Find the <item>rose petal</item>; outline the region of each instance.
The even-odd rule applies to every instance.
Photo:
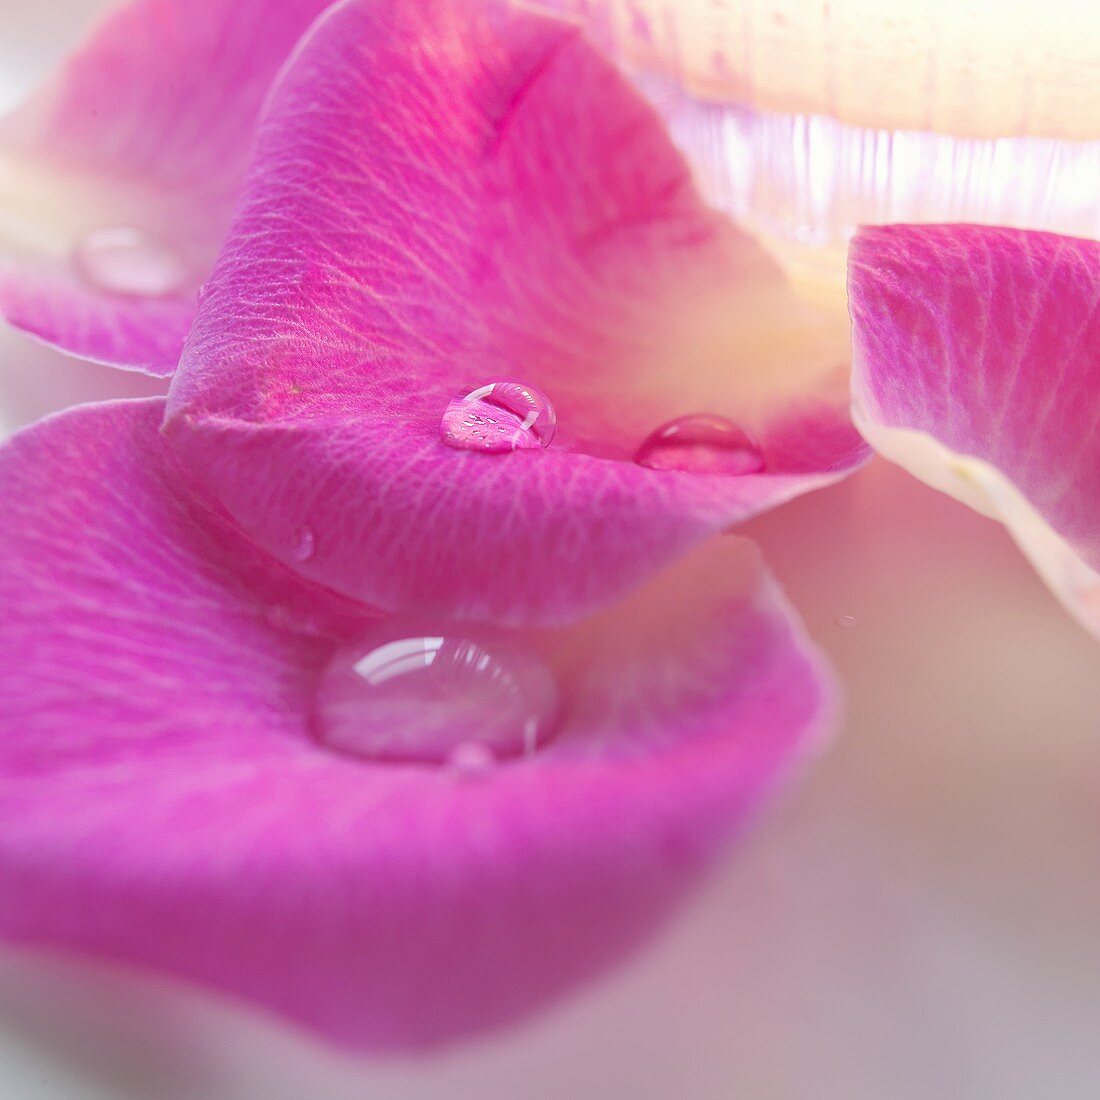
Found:
[[[857,425],[874,448],[933,486],[1000,520],[1067,608],[1092,632],[1100,634],[1100,414],[1100,243],[1014,229],[953,225],[863,228],[853,243],[848,276],[854,347],[853,401]]]
[[[311,21],[327,6],[326,0],[137,0],[110,17],[51,81],[16,112],[0,122],[0,309],[13,325],[65,351],[107,364],[166,376],[174,369],[196,305],[196,292],[208,274],[227,229],[252,146],[257,116],[274,75]],[[102,281],[104,233],[113,242],[114,286],[129,286],[133,292],[111,293]],[[99,240],[99,260],[86,257]]]
[[[531,758],[501,763],[478,782],[464,781],[438,766],[378,764],[330,752],[307,733],[313,683],[328,654],[361,625],[363,611],[315,589],[244,543],[223,519],[189,501],[158,433],[161,400],[76,409],[19,434],[0,454],[6,521],[0,533],[6,654],[0,676],[0,934],[13,941],[66,947],[168,971],[268,1007],[337,1041],[360,1048],[394,1048],[438,1042],[519,1017],[621,958],[667,915],[737,826],[818,739],[833,714],[831,679],[748,542],[722,539],[619,606],[572,629],[530,633],[558,671],[564,714],[557,737]]]
[[[843,475],[866,453],[846,414],[846,319],[839,326],[792,292],[778,267],[750,239],[704,205],[655,114],[579,34],[563,22],[495,4],[397,2],[341,4],[318,23],[274,94],[241,210],[196,322],[170,398],[169,436],[244,528],[275,556],[291,562],[294,532],[304,523],[317,531],[317,553],[299,568],[343,593],[392,609],[418,603],[510,622],[559,622],[621,593],[708,533]],[[549,450],[490,456],[455,450],[439,442],[440,419],[454,395],[506,375],[544,389],[557,410],[558,432]],[[726,415],[757,436],[769,468],[763,475],[728,477],[644,469],[631,460],[649,433],[672,417],[695,412]]]

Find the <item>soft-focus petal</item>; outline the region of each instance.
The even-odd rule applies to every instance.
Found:
[[[314,681],[331,652],[361,626],[362,611],[308,584],[244,543],[225,521],[188,500],[158,432],[164,404],[156,399],[75,410],[21,433],[0,454],[6,521],[1,533],[5,652],[0,677],[0,930],[9,939],[78,949],[162,969],[255,1001],[353,1047],[380,1048],[427,1044],[514,1019],[612,963],[654,929],[746,815],[815,743],[833,713],[830,678],[749,543],[721,539],[612,610],[573,628],[529,634],[556,670],[564,702],[560,729],[544,749],[471,782],[435,765],[373,763],[327,750],[307,732]]]
[[[573,27],[497,4],[434,0],[375,4],[351,0],[319,21],[273,95],[239,217],[213,276],[175,380],[170,402],[169,435],[232,515],[273,555],[289,562],[300,525],[316,530],[316,552],[301,571],[349,595],[389,608],[427,604],[470,616],[544,623],[562,620],[618,595],[708,533],[843,475],[865,454],[846,414],[847,328],[792,293],[779,269],[754,242],[704,205],[655,115]],[[439,421],[453,396],[505,375],[543,388],[558,411],[558,435],[549,449],[500,456],[458,451],[440,444]],[[643,469],[632,458],[649,433],[673,417],[692,413],[722,414],[757,436],[768,468],[764,474],[736,477]]]
[[[935,487],[1002,521],[1056,594],[1090,631],[1100,632],[1100,242],[1011,229],[956,225],[948,226],[896,226],[862,229],[852,245],[848,286],[853,326],[853,397],[855,421],[874,448]]]
[[[165,376],[174,369],[195,309],[197,292],[213,264],[229,223],[252,147],[259,110],[276,72],[327,0],[136,0],[108,19],[61,71],[14,114],[0,121],[0,309],[14,326],[80,357]]]
[[[52,348],[28,340],[0,320],[0,441],[5,440],[18,429],[53,413],[75,405],[96,401],[161,396],[167,391],[167,380],[134,372],[124,371],[67,356]]]

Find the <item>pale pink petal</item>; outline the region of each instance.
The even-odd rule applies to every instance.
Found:
[[[6,522],[0,532],[5,650],[0,679],[0,934],[12,941],[73,949],[165,971],[252,1001],[356,1049],[390,1049],[435,1043],[517,1019],[613,963],[651,933],[770,790],[815,746],[833,715],[831,679],[749,543],[723,538],[610,611],[570,629],[526,634],[554,668],[562,696],[561,726],[543,748],[469,781],[438,765],[381,763],[332,752],[308,733],[314,683],[332,652],[362,628],[366,612],[313,587],[250,547],[224,519],[190,499],[157,431],[164,405],[157,399],[74,410],[23,432],[0,453]]]
[[[275,91],[239,216],[209,287],[173,387],[167,431],[180,452],[249,534],[279,559],[292,562],[295,532],[304,524],[316,531],[316,554],[294,567],[346,594],[389,608],[419,603],[510,622],[556,622],[617,595],[709,533],[844,475],[866,454],[847,415],[847,329],[793,294],[779,269],[754,242],[701,202],[684,163],[652,112],[573,27],[501,4],[435,0],[373,4],[355,0],[332,10],[316,27]],[[543,389],[557,410],[557,433],[550,447],[497,455],[457,451],[440,443],[440,420],[453,397],[505,376]],[[725,416],[755,436],[763,453],[765,472],[739,477],[645,469],[632,460],[648,435],[673,417],[694,413]]]
[[[274,76],[312,20],[327,6],[326,0],[136,0],[107,19],[49,83],[0,125],[0,310],[13,325],[70,353],[104,363],[164,375],[174,370],[202,286],[224,237],[251,151],[260,108]]]
[[[951,225],[863,228],[853,243],[848,280],[854,344],[854,415],[864,435],[876,449],[932,485],[1001,520],[1061,600],[1089,630],[1100,634],[1100,259],[1100,243],[1014,229]]]

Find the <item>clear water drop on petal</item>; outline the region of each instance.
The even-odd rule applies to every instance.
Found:
[[[504,453],[519,449],[535,449],[548,446],[556,432],[556,414],[548,397],[539,389],[516,380],[506,379],[489,383],[453,399],[443,414],[440,429],[441,441],[457,449],[482,451],[488,453]]]
[[[659,470],[673,470],[705,474],[745,475],[760,472],[765,468],[765,461],[759,446],[745,430],[726,418],[711,414],[691,414],[676,418],[662,425],[649,435],[637,451],[635,459],[640,465]]]
[[[269,627],[277,632],[303,636],[319,636],[326,632],[323,620],[303,608],[277,603],[266,608],[264,612],[264,620]]]
[[[170,246],[139,229],[119,226],[96,229],[86,235],[78,244],[73,255],[74,266],[82,279],[97,290],[112,294],[152,298],[170,295],[181,290],[187,284],[189,272],[183,260]]]
[[[312,724],[316,738],[328,748],[370,760],[448,763],[459,771],[470,771],[475,756],[499,760],[531,753],[551,735],[558,708],[557,685],[547,664],[517,635],[480,628],[389,620],[335,652],[318,678]]]
[[[835,624],[840,628],[846,630],[852,630],[857,624],[857,620],[853,615],[847,614],[843,614],[836,617]]]

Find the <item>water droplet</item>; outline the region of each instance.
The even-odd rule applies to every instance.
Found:
[[[315,551],[316,541],[314,531],[308,526],[303,525],[297,529],[294,536],[293,553],[294,558],[300,562],[305,562],[312,558]]]
[[[486,629],[452,626],[425,629],[424,622],[402,624],[391,621],[378,627],[354,643],[341,647],[330,660],[318,681],[313,720],[314,735],[327,747],[366,759],[448,763],[460,772],[478,771],[487,757],[490,761],[532,753],[550,734],[558,703],[557,688],[548,666],[516,636]]]
[[[73,254],[73,263],[81,277],[91,286],[108,293],[146,297],[162,297],[178,291],[188,280],[188,270],[181,258],[167,245],[141,230],[127,227],[108,227],[92,231],[81,240]]]
[[[264,611],[264,619],[269,627],[277,631],[306,636],[318,636],[325,632],[323,621],[304,609],[283,604],[273,604]]]
[[[657,429],[643,442],[636,455],[636,462],[652,469],[685,471],[694,473],[738,475],[757,473],[764,469],[765,462],[759,447],[747,432],[726,418],[709,414],[691,414],[671,420]]]
[[[533,449],[547,446],[553,438],[556,428],[556,417],[552,404],[541,390],[514,380],[500,380],[485,385],[451,401],[443,416],[440,431],[442,441],[453,448],[502,454],[517,449]]]
[[[450,753],[447,761],[450,768],[462,779],[479,779],[488,774],[496,764],[496,758],[491,748],[481,742],[467,741],[459,744]]]
[[[849,614],[844,614],[836,617],[834,621],[837,626],[842,629],[847,630],[853,629],[857,624],[857,619],[853,616]]]

